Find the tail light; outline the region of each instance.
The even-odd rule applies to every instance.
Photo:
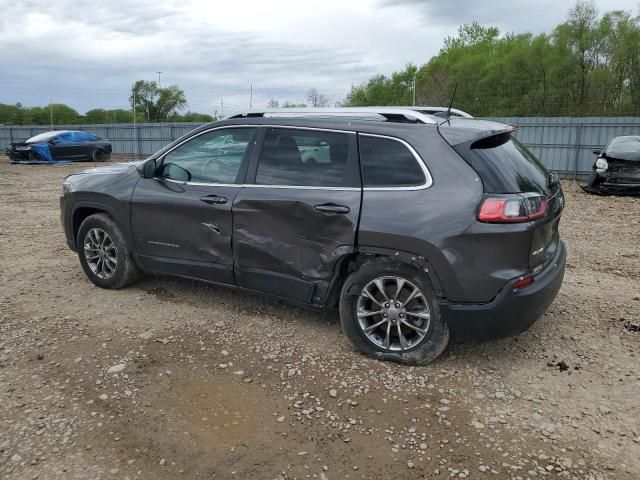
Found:
[[[487,223],[518,223],[532,221],[544,217],[548,210],[548,204],[545,196],[538,194],[531,194],[517,195],[511,195],[489,196],[485,197],[478,211],[478,220]]]

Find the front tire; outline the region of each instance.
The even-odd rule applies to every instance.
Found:
[[[76,243],[80,262],[83,269],[88,278],[96,285],[102,288],[115,289],[122,288],[136,281],[140,277],[140,272],[118,226],[108,215],[102,213],[89,216],[83,221],[79,229]]]
[[[445,349],[449,340],[449,330],[439,311],[438,303],[428,280],[420,271],[405,264],[386,259],[377,259],[367,263],[347,278],[342,289],[340,301],[340,318],[343,329],[357,350],[367,355],[383,360],[388,360],[412,365],[429,363],[440,355]]]

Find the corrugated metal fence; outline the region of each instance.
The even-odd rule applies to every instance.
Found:
[[[533,152],[543,163],[549,169],[575,177],[591,171],[595,158],[592,150],[602,148],[613,137],[623,135],[640,135],[640,117],[500,117],[492,120],[517,124],[519,128],[515,136]]]
[[[590,171],[594,160],[592,150],[602,147],[613,137],[620,135],[640,135],[640,117],[500,117],[493,120],[517,124],[519,128],[516,135],[548,168],[573,177]],[[115,154],[143,157],[153,153],[172,141],[201,125],[200,123],[156,123],[154,124],[118,124],[54,126],[56,130],[72,129],[88,131],[111,140]],[[4,150],[12,141],[20,141],[51,129],[47,126],[0,126],[0,149]]]

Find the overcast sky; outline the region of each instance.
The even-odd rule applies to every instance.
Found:
[[[410,62],[422,64],[439,51],[446,36],[455,34],[459,25],[476,20],[508,32],[545,32],[564,20],[573,0],[236,0],[112,0],[101,2],[90,0],[0,0],[0,102],[46,105],[51,97],[54,103],[66,103],[83,113],[90,108],[127,108],[131,84],[138,79],[156,80],[161,70],[161,85],[176,84],[185,90],[190,110],[208,113],[220,112],[220,103],[223,98],[225,114],[248,107],[251,82],[254,90],[254,106],[264,107],[270,98],[300,102],[309,88],[314,87],[334,101],[343,99],[353,84],[361,83],[376,73],[388,73]],[[600,10],[620,9],[638,11],[638,0],[596,0]]]

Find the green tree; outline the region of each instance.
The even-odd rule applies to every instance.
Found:
[[[20,102],[14,105],[0,104],[0,124],[5,124],[9,125],[22,124],[22,119],[24,115],[24,110]]]
[[[130,102],[131,106],[141,112],[146,120],[150,122],[162,122],[167,121],[169,117],[178,115],[187,105],[185,94],[178,86],[174,85],[163,88],[159,87],[156,82],[151,81],[139,80],[132,87],[132,92],[130,98]]]
[[[361,85],[353,86],[345,101],[346,105],[410,105],[412,98],[412,77],[416,76],[416,98],[419,105],[447,106],[457,85],[454,105],[478,116],[573,115],[601,115],[640,114],[640,17],[621,11],[606,12],[600,16],[592,1],[579,0],[569,12],[566,20],[547,34],[533,35],[529,33],[501,33],[497,28],[474,23],[460,26],[456,35],[446,38],[439,53],[417,69],[411,65],[389,76],[377,74]]]
[[[111,123],[109,119],[109,112],[104,109],[96,108],[98,109],[92,109],[86,112],[83,118],[83,123],[96,124]]]
[[[302,108],[307,107],[307,104],[303,103],[299,103],[288,101],[284,101],[281,106],[283,107],[281,108]]]
[[[211,115],[193,112],[188,111],[183,115],[179,115],[174,118],[170,119],[174,121],[185,122],[212,122],[217,119]]]

